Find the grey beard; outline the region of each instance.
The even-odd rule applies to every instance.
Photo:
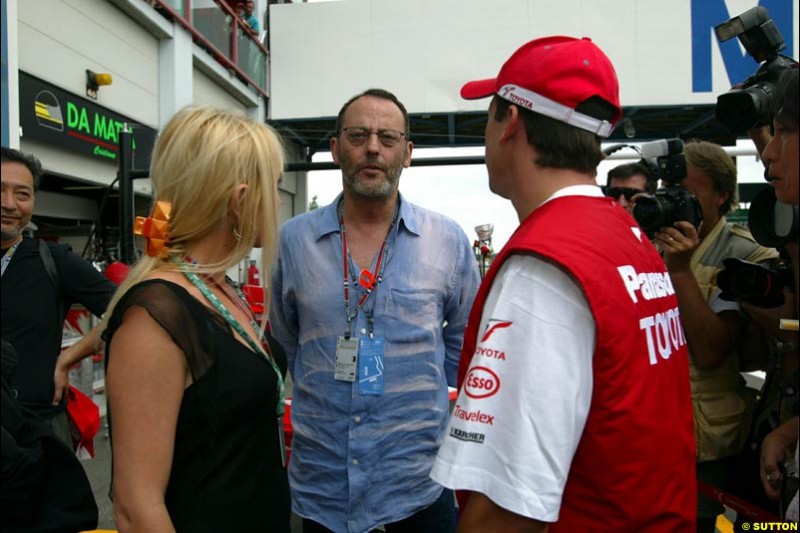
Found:
[[[372,186],[367,185],[357,177],[360,168],[358,164],[355,164],[350,160],[339,150],[337,153],[339,157],[339,162],[342,173],[343,180],[348,189],[355,195],[368,200],[385,200],[390,198],[397,189],[400,176],[404,167],[402,162],[392,167],[384,164],[380,166],[385,171],[385,177],[381,182],[376,185]],[[377,163],[378,157],[369,157],[367,163]]]
[[[344,180],[351,192],[357,196],[367,199],[380,200],[384,200],[390,198],[395,188],[396,179],[392,179],[388,175],[386,179],[376,186],[368,186],[358,179],[343,173]]]
[[[355,176],[352,168],[342,168],[342,173],[344,181],[352,193],[365,199],[376,200],[385,200],[391,197],[398,185],[399,179],[403,168],[401,164],[395,167],[390,167],[385,170],[386,175],[385,179],[375,186],[368,186]]]
[[[10,241],[15,239],[19,237],[23,233],[24,227],[21,227],[17,230],[12,232],[0,231],[0,236],[3,241]]]

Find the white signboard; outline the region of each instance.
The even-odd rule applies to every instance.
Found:
[[[735,39],[720,45],[712,27],[759,4],[767,8],[779,27],[789,48],[782,53],[798,58],[798,0],[590,0],[396,0],[343,0],[335,2],[270,5],[271,81],[271,118],[278,119],[332,117],[349,97],[374,86],[394,92],[412,113],[438,113],[486,109],[487,101],[468,102],[459,98],[459,89],[467,80],[494,77],[510,54],[527,41],[550,35],[588,36],[604,50],[617,69],[623,106],[658,106],[714,103],[719,95],[754,72],[757,66]]]

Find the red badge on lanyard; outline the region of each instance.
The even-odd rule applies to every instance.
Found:
[[[376,278],[374,274],[367,269],[362,269],[360,273],[359,280],[359,284],[366,290],[370,291],[374,289],[376,285]]]

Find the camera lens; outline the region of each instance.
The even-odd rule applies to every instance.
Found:
[[[770,105],[771,97],[774,87],[771,83],[765,81],[744,89],[731,91],[718,97],[715,113],[718,120],[734,132],[739,133],[766,121],[770,113]]]
[[[671,206],[663,198],[655,196],[643,196],[638,198],[633,210],[633,216],[640,225],[647,235],[651,237],[660,228],[668,224],[669,213],[671,212]]]
[[[756,296],[762,294],[766,291],[769,280],[763,272],[753,269],[740,269],[733,277],[731,284],[734,289],[734,293],[739,299],[744,300],[752,299]]]
[[[720,298],[731,301],[742,301],[752,303],[761,307],[774,307],[782,303],[782,286],[791,286],[791,276],[786,280],[785,270],[779,266],[775,271],[761,265],[734,258],[727,258],[722,262],[725,268],[718,273],[717,284],[721,291]]]
[[[738,132],[745,131],[757,122],[758,117],[752,97],[750,93],[743,91],[738,91],[718,96],[716,111],[716,115],[717,119],[733,131]]]

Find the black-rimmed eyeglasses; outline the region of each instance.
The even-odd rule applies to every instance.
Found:
[[[402,132],[396,130],[388,129],[371,130],[363,127],[348,127],[341,129],[341,133],[344,133],[350,143],[355,146],[363,145],[370,137],[373,133],[377,135],[378,139],[382,145],[389,148],[397,145],[406,135]]]

